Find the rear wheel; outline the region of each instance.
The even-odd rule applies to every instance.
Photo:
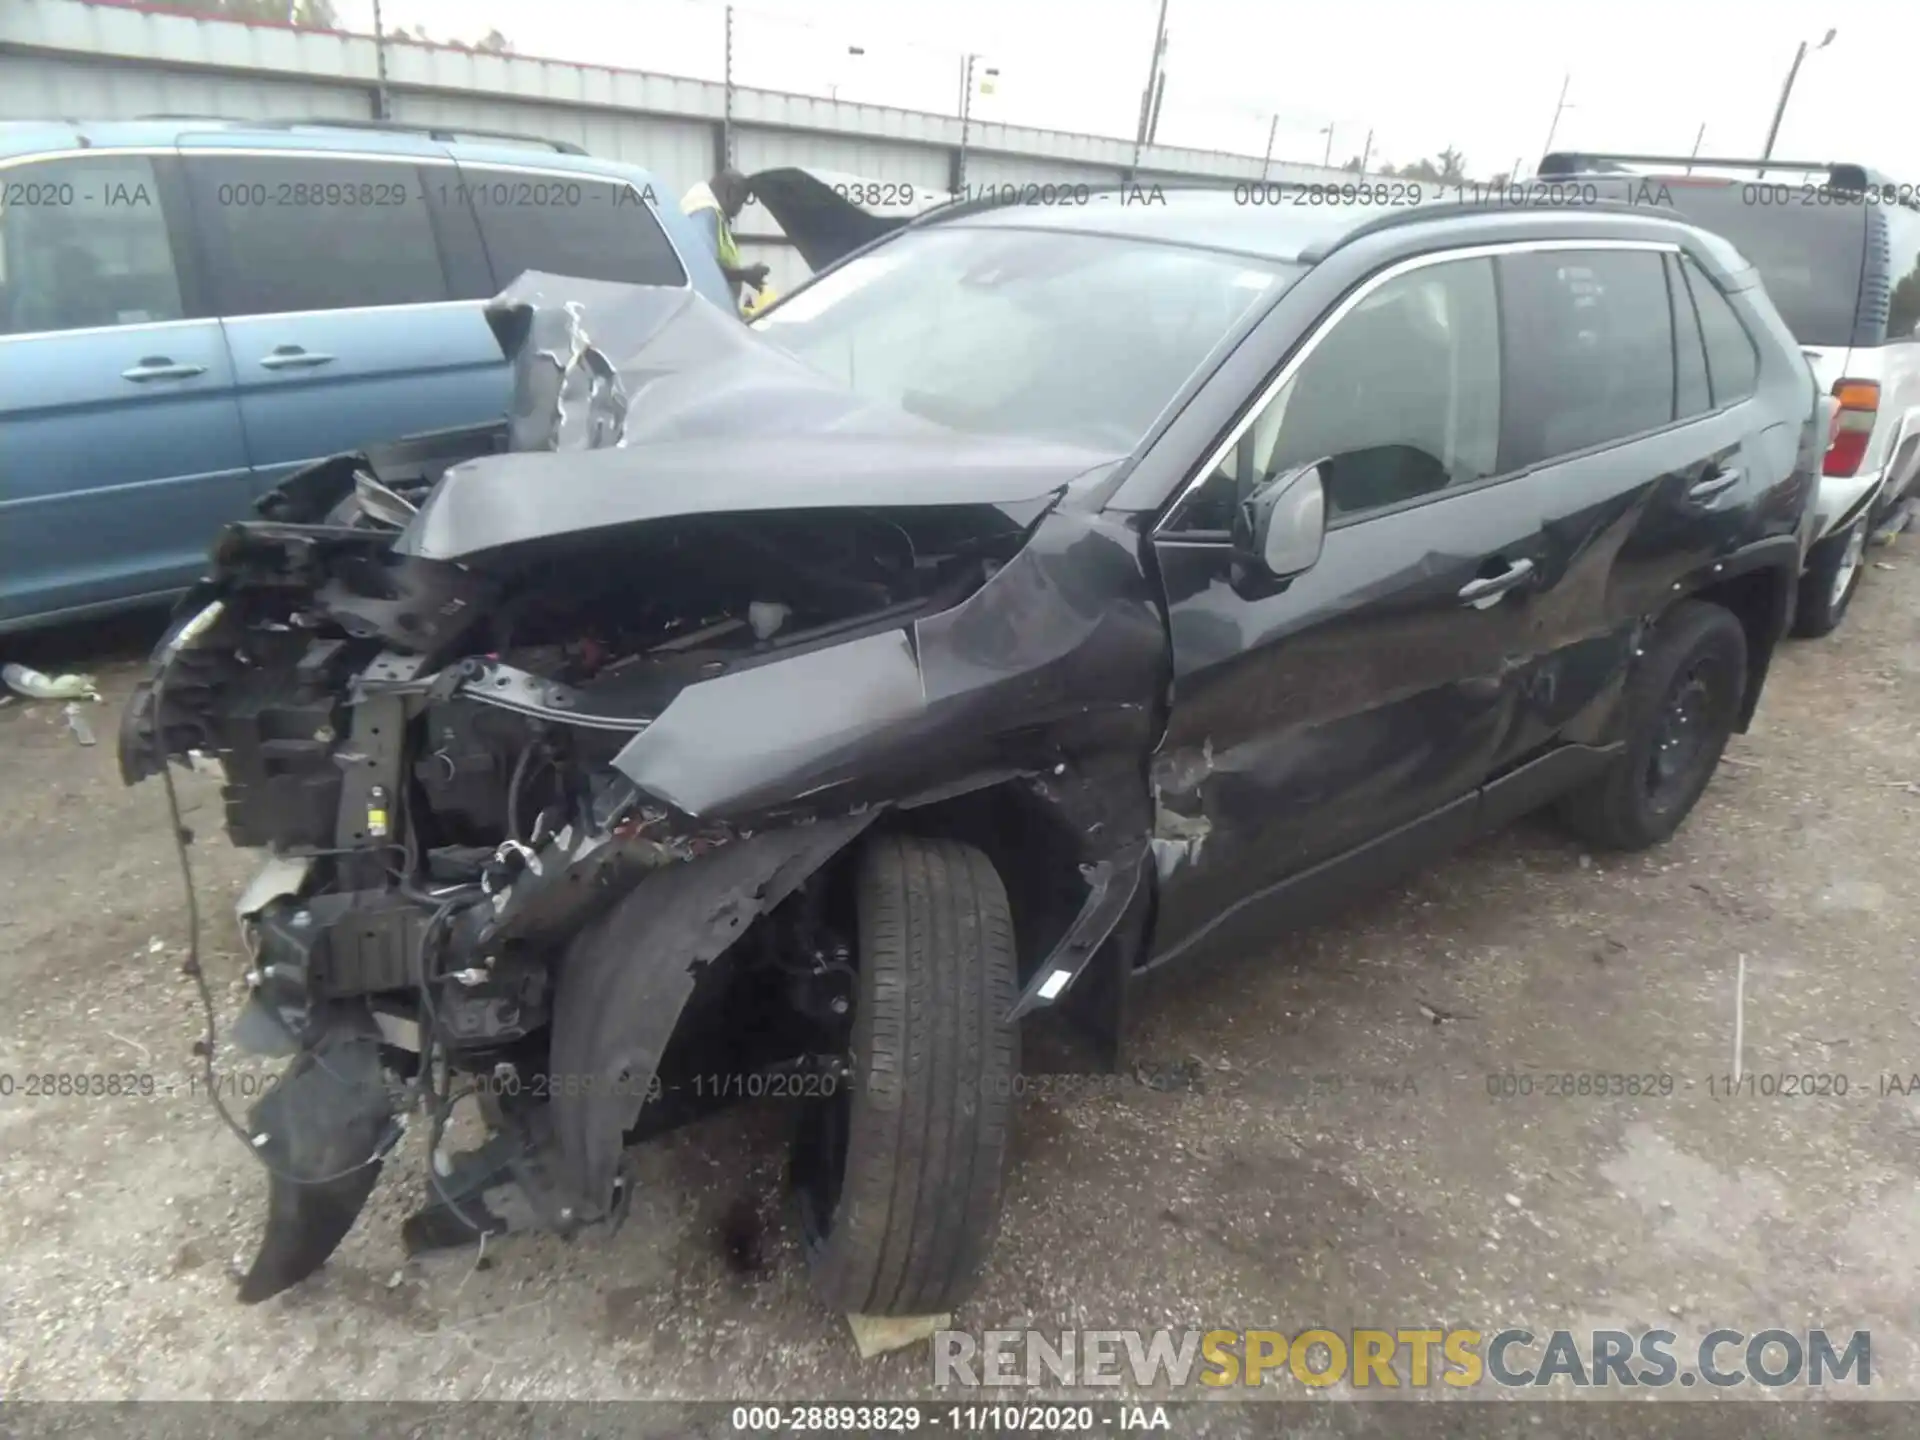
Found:
[[[1018,1062],[1017,1027],[1005,1018],[1016,997],[1017,967],[1008,901],[1000,878],[985,853],[959,842],[887,834],[865,845],[855,879],[859,949],[850,1079],[831,1097],[808,1103],[795,1147],[792,1175],[815,1294],[832,1309],[878,1315],[934,1314],[950,1310],[971,1292],[997,1229]]]
[[[1824,539],[1811,548],[1798,591],[1793,633],[1801,638],[1815,638],[1827,635],[1840,625],[1864,570],[1864,555],[1868,532],[1868,517],[1864,514],[1844,530]]]
[[[1618,850],[1640,850],[1669,839],[1704,792],[1737,720],[1747,684],[1746,633],[1731,612],[1711,603],[1688,600],[1675,607],[1648,638],[1622,700],[1624,750],[1604,772],[1558,801],[1557,812],[1572,831],[1599,847]]]

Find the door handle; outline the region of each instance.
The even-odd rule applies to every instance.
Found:
[[[1465,603],[1480,608],[1486,608],[1503,595],[1528,579],[1534,572],[1534,563],[1529,559],[1523,558],[1512,562],[1506,570],[1495,576],[1479,578],[1468,583],[1459,590],[1458,596]]]
[[[122,378],[134,382],[143,382],[162,379],[183,379],[195,377],[205,373],[207,366],[195,364],[177,363],[164,356],[149,356],[141,359],[136,365],[121,372]]]
[[[310,368],[330,363],[336,358],[328,353],[306,351],[303,347],[292,345],[282,345],[259,361],[261,367],[271,370]]]
[[[1743,473],[1740,469],[1730,467],[1720,469],[1691,486],[1687,492],[1688,498],[1697,501],[1710,499],[1733,487],[1742,479]]]

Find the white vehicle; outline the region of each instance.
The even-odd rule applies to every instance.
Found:
[[[1815,534],[1799,591],[1794,632],[1804,636],[1826,635],[1839,625],[1860,579],[1868,539],[1889,538],[1907,525],[1920,498],[1920,185],[1894,182],[1854,164],[1806,164],[1656,156],[1555,153],[1542,159],[1539,174],[1543,189],[1576,184],[1599,200],[1668,205],[1694,223],[1727,238],[1758,271],[1776,308],[1801,345],[1822,391],[1834,400],[1837,413],[1814,511]]]

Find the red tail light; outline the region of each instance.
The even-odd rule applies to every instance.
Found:
[[[1877,416],[1880,386],[1875,382],[1843,379],[1835,383],[1832,392],[1839,406],[1834,415],[1830,429],[1830,442],[1823,469],[1828,476],[1850,477],[1855,474],[1865,455]]]

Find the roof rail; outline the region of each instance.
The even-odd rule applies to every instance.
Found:
[[[446,143],[455,143],[464,138],[495,140],[547,147],[559,153],[581,155],[587,154],[584,148],[574,143],[530,134],[461,125],[427,125],[391,121],[317,117],[255,119],[193,114],[149,114],[135,117],[142,120],[197,120],[216,121],[247,129],[266,129],[323,128],[414,135]]]
[[[1305,264],[1317,264],[1335,252],[1367,236],[1404,225],[1469,216],[1512,215],[1550,211],[1629,215],[1680,220],[1679,212],[1651,204],[1604,200],[1582,201],[1576,196],[1563,201],[1544,201],[1513,207],[1471,201],[1413,204],[1393,207],[1318,245],[1304,250],[1298,258]]]
[[[1111,179],[1047,182],[1055,188],[1084,188],[1090,192],[1135,190],[1168,192],[1229,191],[1242,186],[1256,186],[1268,191],[1289,188],[1307,189],[1317,182],[1324,189],[1327,182],[1273,181],[1222,176],[1176,176],[1146,179]],[[970,185],[971,194],[958,195],[911,218],[907,223],[916,227],[986,211],[1019,205],[1030,186],[1011,184]]]
[[[1666,166],[1693,169],[1730,169],[1755,171],[1825,172],[1833,189],[1856,190],[1887,185],[1887,178],[1852,162],[1802,162],[1737,158],[1583,152],[1551,152],[1542,158],[1536,174],[1542,178],[1583,174],[1632,174],[1631,166]]]

